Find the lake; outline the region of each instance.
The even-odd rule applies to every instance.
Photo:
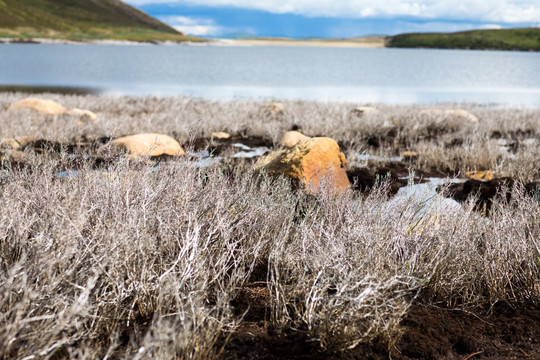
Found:
[[[273,98],[355,102],[360,103],[421,104],[449,102],[467,102],[494,105],[540,107],[540,53],[490,51],[414,49],[321,48],[260,46],[254,47],[229,46],[101,45],[18,44],[2,44],[0,48],[0,85],[14,85],[63,86],[94,89],[104,94],[169,96],[174,95],[188,95],[216,100]]]

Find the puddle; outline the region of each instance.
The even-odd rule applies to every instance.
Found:
[[[400,156],[390,157],[384,157],[375,155],[367,154],[358,154],[352,158],[352,160],[363,161],[365,162],[370,160],[380,162],[399,162],[403,160]]]
[[[232,147],[240,148],[241,149],[245,151],[249,151],[253,149],[252,148],[246,145],[239,143],[235,143],[231,145],[233,146]]]
[[[189,163],[196,167],[202,168],[209,167],[222,161],[224,157],[209,157],[203,158],[197,161],[193,161]]]
[[[185,154],[189,157],[191,157],[201,159],[205,159],[211,156],[210,151],[208,150],[201,150],[203,151],[193,152],[189,152],[189,151]]]
[[[70,159],[90,159],[90,155],[86,154],[81,154],[83,155],[77,154],[69,154],[68,157]]]
[[[240,148],[245,151],[241,151],[233,155],[233,158],[251,158],[263,156],[271,151],[270,150],[267,146],[251,148],[245,145],[241,144],[233,144],[234,147],[236,147]]]
[[[57,176],[55,177],[62,178],[76,177],[79,175],[78,171],[74,170],[66,170],[68,171],[63,171],[55,175]]]
[[[212,156],[209,150],[202,150],[204,151],[194,152],[189,152],[186,154],[190,157],[197,159],[196,161],[190,161],[190,164],[196,167],[201,168],[209,167],[222,161],[224,157],[216,156],[217,157]]]

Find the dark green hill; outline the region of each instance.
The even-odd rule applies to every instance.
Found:
[[[0,37],[19,38],[23,39],[34,38],[51,38],[77,40],[100,39],[112,39],[142,41],[163,40],[169,40],[180,41],[193,39],[182,34],[171,27],[128,5],[119,0],[0,0]]]
[[[387,47],[400,47],[413,48],[417,47],[428,48],[447,48],[470,49],[486,49],[509,50],[540,50],[540,28],[522,28],[518,29],[484,30],[469,31],[453,33],[420,33],[402,34],[387,38]]]

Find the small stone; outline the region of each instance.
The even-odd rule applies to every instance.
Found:
[[[4,138],[0,143],[0,149],[6,149],[17,150],[21,148],[21,145],[13,138]]]
[[[88,110],[84,110],[76,108],[75,108],[66,112],[66,114],[74,116],[77,116],[81,118],[86,118],[92,121],[98,120],[97,119],[97,115],[94,113]]]
[[[275,113],[283,113],[285,108],[283,104],[278,102],[274,102],[267,105],[266,108],[268,110]]]
[[[446,118],[455,117],[464,119],[474,123],[478,123],[479,121],[478,117],[465,110],[461,109],[428,109],[420,112],[420,114],[425,115],[432,117],[439,117]]]
[[[492,180],[496,177],[495,176],[493,172],[489,170],[485,170],[487,171],[469,171],[465,173],[465,176],[471,179],[488,181]]]
[[[360,116],[366,115],[379,113],[379,109],[378,111],[376,108],[368,106],[356,106],[352,111],[355,115]]]
[[[401,157],[403,160],[407,160],[414,159],[418,158],[418,153],[415,151],[405,151],[401,153]]]
[[[231,135],[229,133],[225,132],[213,132],[211,136],[212,139],[223,140],[227,140],[227,139],[231,138]]]
[[[13,163],[24,164],[28,162],[28,156],[25,152],[18,150],[9,150],[3,154],[2,159],[3,161],[7,161]]]
[[[283,135],[279,141],[279,145],[281,145],[285,147],[292,147],[298,143],[298,142],[303,141],[310,139],[311,138],[303,134],[298,131],[288,131],[283,134]]]
[[[8,107],[8,111],[18,109],[30,109],[44,113],[52,115],[60,115],[66,112],[67,110],[66,108],[58,103],[51,100],[47,100],[34,98],[28,98],[12,104]]]
[[[346,160],[344,154],[340,151],[339,146],[336,141],[330,138],[318,137],[299,142],[292,148],[274,152],[260,159],[255,165],[256,171],[263,171],[273,175],[283,175],[295,180],[299,181],[308,192],[318,192],[322,182],[329,181],[333,188],[342,191],[350,185],[345,169]]]
[[[35,137],[31,136],[19,136],[21,137],[11,138],[7,138],[3,140],[0,143],[0,148],[5,149],[12,149],[14,150],[23,149],[28,145],[38,140]]]

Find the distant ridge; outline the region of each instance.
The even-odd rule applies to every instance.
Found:
[[[511,50],[532,51],[540,51],[540,28],[519,28],[517,29],[479,30],[467,31],[452,33],[416,33],[404,34],[388,37],[385,42],[388,47],[423,48],[473,49]]]
[[[75,40],[93,40],[97,39],[118,40],[149,41],[160,41],[169,40],[173,41],[196,40],[196,38],[186,36],[169,26],[141,11],[126,4],[119,0],[0,0],[0,37],[25,39],[36,38],[45,38]]]

